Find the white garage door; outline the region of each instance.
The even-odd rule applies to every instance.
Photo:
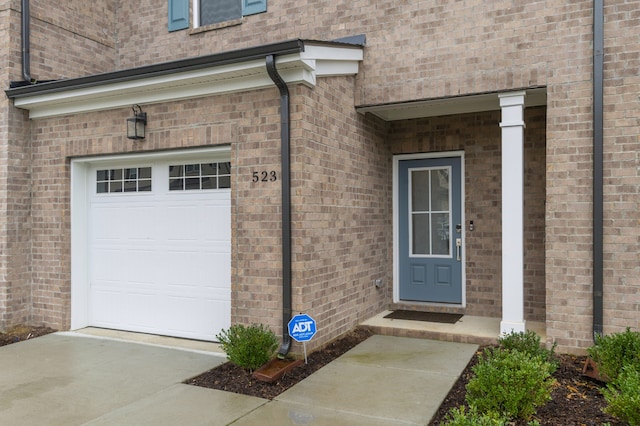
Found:
[[[89,171],[88,244],[88,323],[93,326],[205,340],[215,340],[215,335],[230,325],[231,226],[230,221],[230,165],[228,158],[209,160],[164,160],[147,163],[142,159],[92,165]]]

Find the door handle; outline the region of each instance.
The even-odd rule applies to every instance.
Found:
[[[462,242],[461,238],[456,238],[456,255],[457,261],[461,261],[461,250]]]

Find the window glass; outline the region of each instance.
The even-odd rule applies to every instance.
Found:
[[[450,218],[451,214],[450,207],[450,168],[426,168],[411,170],[410,174],[411,226],[411,247],[413,255],[426,255],[447,256],[451,255],[450,232]]]
[[[172,190],[184,190],[184,179],[170,179],[169,184],[169,189]]]
[[[202,189],[216,189],[217,187],[217,178],[214,176],[208,176],[206,177],[202,177]]]
[[[412,216],[413,244],[413,254],[422,254],[426,255],[431,254],[429,245],[430,241],[430,217],[428,213],[424,213],[420,214],[415,214]]]
[[[242,0],[200,0],[200,25],[203,26],[242,18]]]
[[[181,165],[169,165],[169,189],[172,191],[195,190],[226,189],[231,187],[230,162],[224,162],[220,163],[205,163]]]
[[[143,167],[139,168],[123,168],[98,170],[96,173],[96,193],[102,193],[140,192],[147,192],[151,191],[151,167]]]
[[[189,165],[185,165],[185,176],[200,176],[201,174],[200,168],[200,164],[191,164]]]
[[[222,189],[225,188],[229,188],[231,187],[231,183],[230,176],[220,176],[218,179],[218,188]]]

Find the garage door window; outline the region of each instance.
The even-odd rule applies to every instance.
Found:
[[[151,191],[151,167],[133,168],[104,169],[96,171],[96,193],[147,192]]]
[[[217,163],[203,163],[195,164],[169,165],[169,189],[174,191],[221,189],[230,188],[230,162],[221,162]]]

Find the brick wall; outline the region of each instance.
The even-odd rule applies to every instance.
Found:
[[[0,108],[5,113],[3,117],[6,124],[0,126],[0,162],[3,166],[0,170],[0,209],[0,239],[2,243],[0,254],[0,330],[15,324],[29,322],[31,312],[30,261],[31,234],[30,229],[30,153],[28,139],[29,130],[24,119],[24,113],[5,106]]]
[[[627,326],[640,331],[640,281],[639,266],[640,254],[640,133],[640,47],[637,42],[640,32],[638,25],[640,1],[625,1],[605,2],[605,47],[604,174],[604,311],[605,333],[624,331]]]
[[[291,88],[292,298],[293,313],[306,312],[318,322],[318,333],[308,345],[309,351],[345,332],[382,309],[390,292],[390,237],[390,159],[387,148],[382,144],[382,125],[369,122],[355,112],[348,99],[353,87],[353,78],[320,79],[314,90],[299,85]],[[282,332],[280,129],[279,99],[276,90],[270,90],[265,100],[244,112],[239,123],[238,149],[233,149],[237,178],[234,194],[234,303],[232,307],[232,321],[242,323],[261,322],[269,325],[279,336]],[[251,176],[255,172],[276,172],[277,181],[253,182]],[[383,279],[388,288],[375,290],[373,281],[378,278]],[[293,352],[303,350],[298,345],[294,345]]]
[[[365,1],[305,0],[294,2],[268,2],[268,12],[245,17],[242,24],[201,32],[179,31],[171,33],[167,32],[167,1],[144,0],[134,3],[121,3],[118,15],[132,19],[118,19],[118,68],[124,68],[156,62],[229,50],[296,38],[328,40],[358,34],[367,34],[367,47],[363,70],[358,77],[359,88],[356,92],[356,104],[369,104],[420,98],[429,98],[544,85],[582,61],[589,61],[589,51],[581,51],[581,41],[589,41],[591,30],[581,23],[590,19],[592,2],[583,0],[568,3],[560,0],[519,1],[504,0],[472,1],[436,4],[429,0],[408,1],[382,0],[372,3]]]
[[[225,51],[295,38],[329,40],[357,34],[367,34],[366,57],[358,81],[356,104],[368,104],[420,98],[430,98],[543,85],[553,81],[562,82],[575,66],[590,61],[590,52],[581,48],[589,40],[592,2],[584,0],[569,3],[558,0],[535,1],[479,0],[434,5],[431,0],[407,1],[387,0],[377,1],[374,6],[365,1],[305,0],[297,2],[269,2],[268,12],[245,17],[241,24],[205,31],[183,30],[169,33],[167,29],[167,0],[142,0],[138,2],[118,2],[111,0],[87,3],[80,0],[72,0],[55,7],[44,1],[31,1],[34,26],[32,68],[39,79],[70,77]],[[14,0],[13,4],[18,10],[19,2]]]
[[[380,312],[390,300],[392,286],[391,275],[392,269],[391,160],[390,151],[384,140],[386,126],[379,121],[367,119],[355,112],[352,104],[354,81],[352,77],[320,79],[314,89],[296,85],[293,103],[292,126],[293,184],[294,312],[308,312],[318,323],[318,333],[309,347],[317,347],[349,330],[364,320]],[[373,283],[380,278],[385,285],[378,290]]]
[[[574,30],[567,27],[558,32],[558,44],[566,47],[557,57],[554,72],[549,81],[548,95],[547,206],[547,337],[558,343],[560,349],[573,350],[590,346],[593,342],[592,329],[592,142],[592,114],[591,59],[583,54],[591,48],[591,38],[579,34],[591,29],[591,16],[576,16]],[[640,2],[607,2],[605,9],[604,154],[604,333],[620,331],[627,327],[640,328],[640,308],[638,272],[639,217],[637,195],[640,186],[638,148],[638,91],[639,51],[636,41],[639,33],[637,23]]]
[[[393,122],[388,138],[393,154],[399,154],[464,150],[465,155],[465,168],[466,268],[466,314],[491,317],[501,317],[501,148],[500,111],[487,113],[450,116]],[[525,110],[525,120],[527,127],[525,133],[525,274],[524,278],[525,294],[525,319],[544,322],[545,316],[544,246],[545,142],[545,108],[534,108]],[[468,231],[470,220],[474,222],[474,231]]]
[[[234,104],[235,114],[238,124],[238,142],[232,150],[235,180],[232,199],[232,230],[233,234],[232,259],[233,270],[232,323],[261,323],[269,325],[279,337],[282,333],[282,313],[281,196],[280,135],[279,93],[275,88],[264,91],[260,102],[255,104],[244,102],[250,95],[240,95]],[[276,181],[253,182],[253,172],[265,172],[269,175],[273,170],[276,174]]]
[[[29,179],[30,163],[29,127],[25,112],[12,108],[11,103],[5,96],[0,101],[0,330],[18,323],[24,323],[30,321],[31,305],[30,268],[30,203],[29,199],[30,183]],[[8,83],[14,71],[20,72],[20,64],[10,59],[15,51],[15,41],[19,39],[19,16],[10,6],[9,2],[2,2],[0,8],[0,81]]]
[[[30,0],[31,29],[30,34],[31,68],[31,77],[39,81],[77,77],[116,70],[116,49],[117,37],[116,20],[117,2],[113,0],[93,0],[89,2],[82,0],[66,0],[58,3],[47,0]],[[20,34],[21,7],[20,0],[12,0],[10,5],[16,29],[16,38],[12,41],[13,57],[17,65],[10,77],[11,80],[22,80],[19,66],[20,62],[21,41]]]

